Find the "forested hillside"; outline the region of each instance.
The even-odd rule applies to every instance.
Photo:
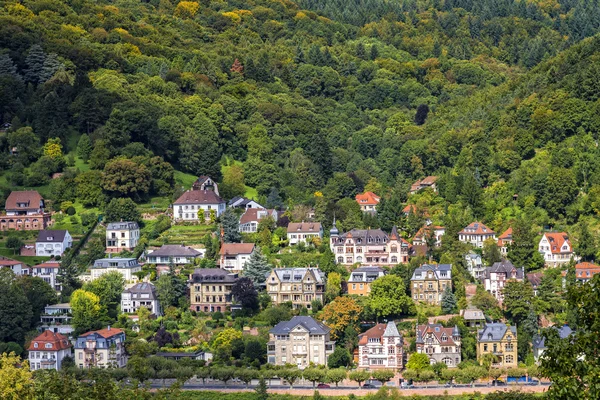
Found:
[[[413,197],[410,201],[432,210],[432,216],[448,226],[460,226],[478,217],[496,229],[504,229],[525,210],[539,227],[577,224],[580,216],[596,214],[600,186],[596,186],[598,114],[598,38],[576,42],[598,31],[599,7],[595,2],[447,1],[417,2],[286,0],[171,2],[30,0],[20,3],[0,1],[0,123],[5,125],[0,141],[3,192],[19,187],[40,187],[55,205],[75,199],[84,206],[101,208],[113,197],[129,197],[141,203],[156,195],[171,199],[181,188],[174,171],[210,175],[222,183],[225,198],[245,193],[245,185],[256,189],[270,204],[315,205],[320,218],[328,225],[335,211],[344,226],[402,224],[400,211],[411,182],[426,175],[440,175],[441,195]],[[366,189],[383,195],[380,220],[343,222],[349,213],[347,198]],[[67,171],[61,178],[50,180],[52,173]],[[416,223],[404,233],[413,235]]]

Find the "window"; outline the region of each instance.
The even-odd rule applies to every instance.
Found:
[[[52,348],[52,344],[50,343],[46,343],[45,346],[46,349],[50,349]]]
[[[38,348],[38,344],[36,341],[34,344],[34,348]]]
[[[79,352],[79,357],[78,357],[81,361],[83,358],[83,352]]]
[[[505,358],[505,363],[507,364],[511,364],[514,362],[514,358],[513,355],[506,355]]]

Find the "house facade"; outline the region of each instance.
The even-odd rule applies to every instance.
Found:
[[[414,194],[421,190],[426,188],[430,188],[435,192],[437,192],[437,176],[429,176],[417,181],[411,185],[410,192],[410,194]]]
[[[412,240],[412,244],[418,246],[427,246],[429,239],[434,242],[435,247],[440,247],[441,245],[442,236],[445,234],[445,228],[441,226],[426,225],[420,229],[415,235]]]
[[[532,346],[534,358],[535,362],[539,364],[540,360],[544,353],[547,348],[545,342],[545,338],[543,335],[535,334],[532,341]],[[554,327],[552,328],[557,330],[560,339],[565,339],[571,336],[575,332],[566,324],[559,328]]]
[[[90,267],[91,273],[91,280],[94,280],[107,273],[114,271],[121,273],[126,282],[135,282],[139,279],[134,274],[142,270],[141,266],[135,258],[107,258],[95,260],[94,265]]]
[[[461,242],[470,244],[478,248],[483,248],[484,242],[489,239],[496,240],[495,232],[485,225],[480,222],[473,222],[459,232],[459,241]]]
[[[486,268],[483,264],[482,258],[480,254],[471,251],[465,255],[466,266],[469,273],[476,279],[482,278],[485,273]]]
[[[55,261],[48,261],[31,267],[30,271],[30,275],[41,278],[47,283],[55,290],[59,292],[63,289],[57,278],[60,266],[60,263]]]
[[[210,221],[212,217],[217,218],[225,211],[226,205],[225,201],[219,196],[217,184],[209,177],[204,176],[199,178],[193,185],[192,189],[185,192],[173,203],[173,218],[174,222],[199,222]]]
[[[258,226],[261,220],[265,218],[270,217],[276,222],[278,218],[278,214],[277,210],[271,209],[251,208],[247,208],[245,212],[241,215],[239,223],[239,232],[246,233],[256,233],[258,230]]]
[[[600,266],[589,262],[582,262],[575,265],[575,277],[577,282],[584,283],[589,282],[593,277],[595,275],[600,273]]]
[[[173,265],[186,265],[193,264],[195,260],[202,257],[202,253],[199,251],[190,247],[182,245],[172,245],[166,244],[157,249],[150,252],[146,255],[147,263],[158,265],[169,265],[173,262]]]
[[[368,296],[371,291],[371,283],[375,280],[385,275],[385,271],[381,268],[376,266],[362,266],[352,271],[348,280],[348,295]]]
[[[90,368],[95,367],[104,368],[111,367],[124,368],[127,363],[127,355],[125,349],[125,341],[126,337],[123,330],[116,328],[109,327],[96,331],[87,332],[78,337],[75,344],[75,364],[80,368]]]
[[[197,269],[191,274],[189,283],[190,295],[190,310],[201,312],[224,312],[230,309],[232,304],[232,297],[231,292],[233,285],[238,281],[238,275],[219,268],[207,268],[203,269]]]
[[[106,230],[106,253],[119,253],[123,251],[133,251],[139,242],[140,236],[140,230],[137,222],[128,221],[126,222],[114,222],[108,223]]]
[[[485,290],[492,294],[501,304],[503,300],[503,296],[502,292],[504,287],[509,280],[523,281],[524,277],[524,268],[517,268],[508,260],[502,260],[504,261],[494,263],[491,267],[486,268],[484,275],[481,279],[484,286]]]
[[[323,237],[323,230],[322,226],[320,222],[302,222],[300,223],[289,223],[287,229],[287,237],[289,245],[292,246],[302,242],[302,243],[307,244],[311,243],[313,239],[317,238],[322,239]]]
[[[538,250],[542,255],[545,261],[545,266],[554,267],[561,266],[567,264],[575,257],[569,237],[565,232],[549,232],[544,233],[539,243]]]
[[[389,369],[398,370],[403,368],[403,359],[404,355],[403,348],[403,339],[396,326],[392,320],[386,323],[380,323],[358,336],[358,368],[371,370],[378,369]]]
[[[46,229],[51,223],[51,214],[45,212],[45,205],[44,200],[40,194],[36,191],[12,191],[5,202],[5,214],[0,216],[0,230],[37,230]]]
[[[494,354],[494,360],[491,367],[500,368],[516,368],[518,365],[517,354],[517,330],[515,326],[509,326],[503,323],[490,323],[485,325],[483,329],[478,330],[477,341],[477,360],[481,362],[486,354]]]
[[[411,280],[411,296],[415,302],[422,302],[433,305],[441,305],[442,296],[447,287],[451,288],[452,282],[452,264],[425,264],[414,270]]]
[[[240,196],[237,196],[233,198],[228,202],[227,206],[233,208],[239,208],[243,209],[254,208],[264,209],[266,207],[264,207],[255,201],[250,199],[245,198]]]
[[[146,282],[142,282],[136,284],[129,288],[124,290],[121,295],[121,312],[131,314],[137,313],[138,309],[145,306],[150,312],[150,313],[160,317],[162,313],[155,287],[152,283]]]
[[[245,264],[249,259],[255,248],[254,243],[223,243],[220,250],[220,267],[231,273],[241,273],[244,269]]]
[[[505,257],[508,253],[508,247],[513,244],[513,233],[512,226],[505,231],[498,237],[498,245],[501,255]]]
[[[460,310],[460,316],[463,317],[466,326],[470,328],[479,328],[483,327],[486,322],[485,314],[481,310],[477,308],[469,305],[466,309]]]
[[[36,250],[36,256],[56,257],[62,255],[66,249],[72,247],[73,243],[73,239],[67,230],[41,230],[38,235],[35,246]]]
[[[43,332],[43,331],[47,330],[65,335],[70,335],[75,329],[71,326],[72,314],[72,309],[69,303],[58,303],[60,304],[47,305],[40,317],[41,325],[39,329]]]
[[[438,363],[444,363],[450,368],[456,367],[461,361],[461,345],[462,341],[460,332],[456,326],[453,328],[445,328],[440,324],[428,324],[424,325],[418,325],[416,329],[416,349],[418,353],[426,354],[429,357],[431,365]]]
[[[310,317],[306,316],[294,316],[290,321],[283,321],[279,323],[269,331],[269,341],[267,345],[267,353],[268,363],[275,365],[295,364],[299,369],[306,369],[311,363],[315,365],[327,365],[328,356],[333,353],[335,346],[335,342],[330,339],[330,328]]]
[[[51,369],[60,370],[64,358],[71,355],[72,346],[67,337],[61,334],[46,330],[31,341],[28,350],[28,357],[30,370]]]
[[[8,268],[12,270],[14,274],[18,276],[27,275],[31,272],[28,266],[22,262],[4,257],[0,257],[0,268]]]
[[[380,229],[367,229],[365,230],[353,229],[349,232],[340,234],[334,222],[333,226],[330,232],[330,247],[335,256],[337,263],[348,266],[355,264],[354,263],[381,266],[388,266],[408,262],[409,254],[409,243],[398,235],[396,227],[393,227],[392,231],[389,235]]]
[[[360,208],[363,213],[368,213],[374,215],[377,213],[377,206],[381,200],[379,196],[372,192],[368,191],[362,194],[357,194],[355,198],[360,207]]]
[[[292,302],[293,309],[301,309],[303,306],[310,310],[312,306],[311,302],[317,300],[324,303],[325,281],[325,275],[317,268],[275,268],[269,274],[265,282],[267,291],[273,304],[282,304],[288,302]]]

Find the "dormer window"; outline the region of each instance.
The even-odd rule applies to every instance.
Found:
[[[34,348],[38,348],[38,344],[36,341],[34,344]]]
[[[52,348],[52,344],[50,343],[46,343],[45,346],[46,349],[50,349]]]

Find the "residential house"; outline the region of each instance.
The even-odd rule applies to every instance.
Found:
[[[538,250],[542,254],[545,261],[545,265],[551,267],[561,266],[569,263],[575,256],[573,249],[568,236],[565,232],[549,232],[544,233],[539,243]]]
[[[403,359],[404,355],[403,348],[403,338],[393,321],[385,323],[379,323],[365,332],[358,336],[358,368],[371,370],[378,369],[390,369],[397,370],[403,368]]]
[[[335,346],[335,342],[330,339],[330,328],[310,317],[306,316],[294,316],[290,321],[283,321],[279,323],[269,331],[269,341],[267,345],[267,351],[268,363],[275,365],[279,365],[294,364],[300,369],[308,368],[311,363],[315,365],[327,365],[328,356],[333,353]]]
[[[224,312],[230,309],[232,304],[232,297],[231,292],[233,285],[238,281],[238,275],[219,268],[207,268],[203,269],[196,269],[190,276],[189,286],[190,292],[190,309],[199,312]]]
[[[10,268],[16,276],[28,275],[31,272],[28,266],[22,262],[4,257],[0,257],[0,268]]]
[[[408,217],[412,215],[423,219],[426,227],[432,224],[432,222],[431,218],[427,209],[417,209],[416,205],[411,204],[407,204],[403,209],[402,212],[404,216],[408,218]]]
[[[363,264],[383,266],[388,266],[408,262],[410,244],[399,235],[395,226],[389,235],[380,229],[353,229],[349,232],[340,234],[334,221],[332,229],[330,231],[330,246],[331,250],[335,255],[337,263],[348,266],[352,265],[356,263]]]
[[[62,256],[62,255],[66,249],[72,247],[73,243],[73,239],[67,230],[41,230],[38,235],[36,242],[36,256],[42,256],[53,257]]]
[[[158,265],[170,265],[171,263],[176,266],[193,264],[195,260],[202,257],[202,253],[199,251],[189,246],[173,244],[172,245],[166,244],[155,250],[149,252],[146,257],[147,263]]]
[[[426,188],[430,188],[435,192],[437,192],[437,176],[429,176],[417,181],[411,185],[410,192],[410,194],[414,194],[421,190]]]
[[[534,294],[536,297],[538,294],[538,289],[541,283],[541,280],[543,276],[543,272],[538,272],[536,273],[528,273],[526,274],[526,278],[533,288]]]
[[[95,331],[91,331],[83,334],[78,337],[75,344],[75,364],[80,368],[87,368],[98,367],[102,368],[113,367],[122,368],[126,366],[127,362],[127,356],[125,348],[126,335],[121,329],[108,327],[107,328]]]
[[[417,268],[413,273],[411,280],[411,293],[412,297],[415,302],[423,302],[434,305],[440,305],[443,294],[447,287],[452,287],[452,264],[424,264]]]
[[[250,199],[245,198],[240,196],[236,196],[229,201],[227,205],[228,207],[245,209],[252,208],[264,209],[266,207],[264,207],[255,201]]]
[[[205,363],[209,363],[213,357],[212,353],[206,352],[201,350],[197,350],[193,352],[158,352],[154,355],[157,357],[166,358],[164,359],[178,361],[186,359],[188,360],[205,361]]]
[[[376,266],[362,266],[357,268],[350,273],[350,277],[348,281],[348,294],[363,296],[368,296],[371,291],[371,282],[385,275],[385,271],[381,268]]]
[[[274,222],[277,222],[278,216],[277,210],[271,209],[248,208],[245,212],[241,215],[239,225],[239,232],[246,233],[256,233],[258,230],[258,226],[261,220],[265,218],[269,217],[273,218]]]
[[[480,279],[485,273],[486,268],[483,264],[481,255],[472,251],[471,251],[465,255],[465,259],[468,272],[476,279]]]
[[[545,339],[544,335],[536,334],[533,338],[532,342],[532,346],[535,363],[539,363],[540,359],[543,355],[546,349]],[[555,327],[552,328],[557,330],[560,339],[565,339],[569,337],[574,333],[572,329],[566,324],[559,328]]]
[[[217,218],[225,211],[226,204],[224,200],[219,196],[217,184],[209,177],[201,176],[193,185],[192,189],[185,192],[173,203],[173,218],[174,222],[197,222],[210,221],[212,217]]]
[[[459,232],[459,241],[464,243],[468,243],[478,248],[483,248],[484,242],[489,239],[496,240],[495,232],[480,222],[473,222]]]
[[[28,357],[30,369],[33,371],[43,369],[49,369],[60,370],[64,358],[71,355],[71,350],[72,346],[67,337],[61,334],[46,330],[32,340],[28,348]]]
[[[505,257],[508,253],[508,247],[513,244],[513,232],[512,227],[509,227],[508,229],[501,234],[498,238],[498,246],[500,250],[501,255]]]
[[[150,314],[161,317],[162,313],[155,286],[151,283],[147,282],[142,282],[136,284],[131,287],[124,290],[121,295],[121,311],[124,313],[136,313],[140,307],[146,307],[150,312]]]
[[[287,229],[287,237],[289,245],[292,246],[302,242],[302,243],[307,244],[311,243],[314,238],[323,239],[323,230],[322,226],[320,222],[304,222],[299,223],[289,223]]]
[[[380,197],[372,192],[368,191],[362,194],[357,194],[355,198],[360,207],[361,211],[364,213],[368,213],[374,215],[377,213],[377,206],[381,200]]]
[[[112,222],[107,224],[106,233],[106,253],[119,253],[123,251],[133,251],[139,242],[140,236],[140,231],[138,223],[129,221],[125,222],[121,221],[122,222]]]
[[[470,328],[479,328],[483,327],[486,322],[485,314],[481,310],[473,306],[469,306],[465,309],[460,310],[460,316],[463,317],[466,326]]]
[[[424,325],[417,325],[416,332],[416,347],[417,353],[425,354],[429,357],[431,366],[437,363],[444,363],[450,368],[456,367],[461,361],[461,346],[462,340],[460,332],[456,326],[453,328],[445,328],[440,324],[428,324]]]
[[[18,230],[39,230],[44,229],[51,224],[51,215],[44,210],[45,206],[43,197],[36,191],[12,191],[5,202],[5,215],[0,216],[0,230],[4,231],[13,229]]]
[[[517,330],[515,326],[508,326],[503,323],[488,323],[482,329],[478,330],[477,339],[477,360],[481,362],[486,354],[493,354],[494,358],[491,366],[498,368],[516,368],[518,365],[517,354]]]
[[[504,287],[509,280],[523,281],[524,277],[524,268],[517,268],[508,260],[504,260],[495,263],[490,267],[486,268],[485,272],[481,279],[484,285],[485,290],[492,294],[501,304],[503,300],[503,296],[502,292]]]
[[[44,312],[40,316],[41,325],[39,329],[42,332],[46,330],[63,334],[64,335],[70,335],[75,329],[71,326],[72,314],[72,309],[69,303],[59,303],[61,304],[48,305],[44,308]]]
[[[416,233],[412,240],[412,245],[427,246],[428,240],[432,240],[435,244],[436,247],[440,247],[442,237],[445,233],[445,228],[441,226],[425,225]]]
[[[589,262],[582,262],[575,265],[575,277],[577,282],[585,283],[590,281],[593,277],[595,275],[600,273],[600,266]]]
[[[220,250],[220,267],[232,273],[241,273],[244,269],[245,264],[249,259],[255,248],[254,243],[223,243]]]
[[[311,302],[317,300],[324,303],[325,281],[325,275],[317,268],[274,268],[268,275],[265,283],[267,292],[271,299],[273,304],[282,304],[287,302],[291,302],[294,309],[300,309],[304,307],[310,310],[312,306]]]
[[[91,280],[94,280],[107,273],[114,271],[121,273],[126,282],[134,282],[138,279],[135,273],[142,270],[141,266],[135,258],[105,258],[101,259],[95,260],[94,265],[90,267],[91,271]]]
[[[60,266],[60,263],[56,261],[48,261],[31,267],[30,275],[41,278],[47,283],[55,290],[59,292],[62,290],[62,286],[58,281],[58,274]]]

